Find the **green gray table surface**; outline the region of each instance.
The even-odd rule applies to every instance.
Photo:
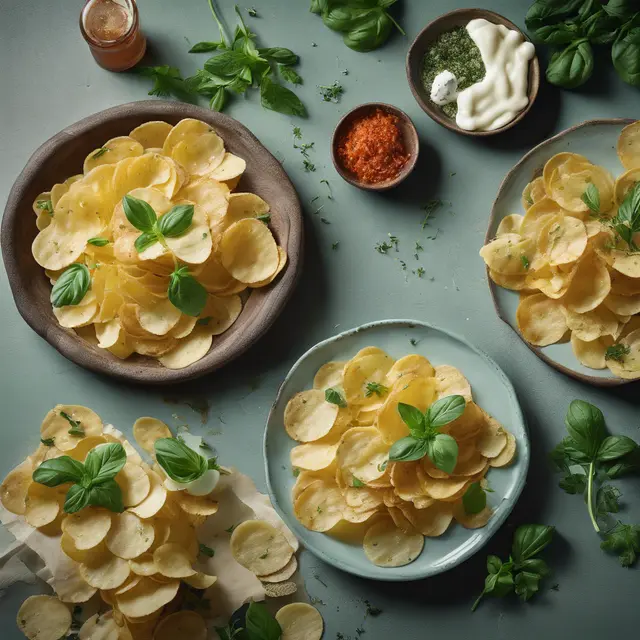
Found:
[[[354,639],[359,626],[370,640],[396,637],[489,638],[608,638],[636,633],[640,621],[638,569],[626,570],[601,550],[581,499],[561,492],[547,462],[547,453],[563,437],[563,418],[571,398],[582,398],[600,406],[612,430],[639,438],[638,385],[612,390],[591,388],[559,374],[537,359],[495,315],[478,251],[482,244],[492,202],[504,174],[533,144],[575,123],[595,117],[638,117],[639,93],[616,78],[604,51],[598,58],[593,80],[579,92],[565,92],[543,85],[537,104],[521,126],[502,136],[483,140],[463,137],[441,128],[422,112],[409,91],[404,68],[408,45],[422,27],[441,13],[465,5],[458,1],[400,0],[397,14],[408,35],[393,34],[386,46],[367,55],[351,51],[308,10],[308,0],[252,0],[260,17],[248,21],[266,46],[287,46],[299,54],[304,85],[297,91],[309,110],[309,119],[296,119],[261,109],[255,93],[234,100],[227,112],[245,124],[284,163],[305,207],[306,254],[304,270],[295,294],[270,332],[249,352],[224,369],[197,382],[166,389],[135,387],[94,375],[70,363],[28,328],[14,307],[4,271],[0,272],[0,477],[37,446],[41,418],[56,403],[86,404],[128,434],[137,416],[153,415],[173,426],[188,423],[192,432],[206,434],[224,461],[253,476],[263,489],[262,433],[271,402],[290,365],[309,347],[334,333],[373,320],[397,317],[423,319],[463,335],[495,358],[513,382],[528,420],[533,456],[526,489],[507,524],[481,553],[451,572],[425,581],[402,584],[376,583],[348,576],[303,552],[301,562],[309,594],[318,600],[329,640],[341,633]],[[104,108],[146,98],[149,82],[133,74],[112,74],[96,66],[77,28],[81,1],[2,0],[0,18],[0,59],[3,65],[0,98],[0,203],[4,203],[12,183],[35,148],[66,125]],[[400,189],[383,195],[364,193],[344,183],[335,172],[329,156],[331,133],[339,117],[358,103],[383,100],[404,109],[414,121],[421,139],[420,159],[413,175]],[[485,601],[474,615],[469,609],[483,582],[486,551],[506,556],[515,524],[539,521],[557,526],[558,536],[547,554],[555,572],[533,603],[521,604],[515,598]],[[189,75],[204,58],[187,54],[189,43],[218,38],[205,1],[139,0],[142,23],[149,40],[150,60],[176,65]],[[20,601],[37,587],[18,585],[0,599],[0,635],[7,640],[22,637],[13,624]],[[528,0],[488,0],[483,4],[522,26]],[[626,521],[640,522],[638,479],[622,482]],[[318,170],[307,174],[292,143],[292,126],[301,126],[304,140],[315,143],[309,157]],[[346,89],[339,104],[323,103],[316,87],[337,81]],[[421,230],[422,206],[435,197],[447,202],[425,230]],[[399,252],[381,256],[373,248],[391,234],[399,237]],[[209,403],[207,424],[184,402]],[[234,22],[232,1],[220,2],[227,24]],[[364,600],[383,610],[381,616],[366,618]],[[334,200],[327,200],[323,178],[330,181]],[[413,257],[416,240],[425,247],[418,261]],[[427,272],[421,279],[411,272],[420,266]]]

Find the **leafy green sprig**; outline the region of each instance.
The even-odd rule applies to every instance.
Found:
[[[188,446],[179,438],[161,438],[156,441],[154,447],[157,461],[169,478],[176,482],[184,484],[192,482],[200,478],[208,469],[214,469],[225,475],[227,471],[220,467],[215,457],[208,458],[199,454]]]
[[[626,436],[608,434],[602,412],[595,406],[580,400],[574,400],[570,404],[565,423],[569,435],[551,452],[551,458],[557,469],[564,474],[559,486],[567,493],[584,495],[590,520],[594,529],[602,538],[601,547],[618,553],[621,565],[627,567],[634,564],[640,551],[640,525],[626,525],[611,516],[619,512],[621,493],[616,487],[605,482],[640,470],[640,448],[634,440]]]
[[[227,627],[215,629],[221,640],[279,640],[282,636],[282,630],[276,619],[272,616],[264,605],[252,602],[247,609],[243,619],[235,620],[233,624],[226,625]]]
[[[71,482],[63,507],[64,513],[74,513],[88,506],[103,507],[111,511],[120,513],[124,511],[121,489],[114,478],[126,463],[126,452],[120,443],[108,443],[94,448],[87,454],[84,463],[77,461],[69,456],[63,456],[45,461],[33,472],[33,481],[49,487],[56,487]]]
[[[503,597],[514,591],[523,601],[527,601],[538,591],[541,579],[548,575],[550,571],[545,561],[536,557],[552,540],[555,529],[551,526],[535,524],[527,524],[517,528],[513,540],[511,554],[505,563],[493,554],[487,557],[487,569],[488,573],[483,590],[472,606],[472,611],[476,610],[483,597],[488,596]]]
[[[64,270],[53,286],[50,296],[50,300],[54,308],[59,308],[65,306],[78,305],[82,300],[89,290],[91,285],[91,277],[89,269],[85,264],[73,263]]]
[[[389,460],[403,462],[419,460],[427,456],[436,467],[447,473],[452,473],[457,463],[458,447],[456,440],[448,434],[440,433],[440,429],[462,415],[465,409],[466,403],[464,397],[457,395],[452,395],[441,399],[432,404],[425,413],[411,405],[399,402],[397,410],[400,416],[409,429],[411,435],[404,437],[393,444],[389,453]]]

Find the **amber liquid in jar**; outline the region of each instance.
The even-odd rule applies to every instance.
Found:
[[[123,71],[132,67],[140,61],[146,51],[146,40],[140,29],[138,10],[134,0],[88,0],[81,14],[80,21],[80,27],[83,36],[89,45],[92,54],[98,64],[104,68],[113,71]]]

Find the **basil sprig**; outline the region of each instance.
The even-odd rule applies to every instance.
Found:
[[[53,286],[50,298],[53,307],[57,308],[79,304],[89,290],[91,283],[91,278],[89,270],[86,265],[75,263],[69,266],[60,276]]]
[[[93,448],[87,455],[84,464],[68,456],[63,456],[43,462],[33,473],[33,481],[49,487],[54,487],[68,483],[73,483],[67,493],[63,509],[67,513],[74,513],[88,506],[98,506],[119,513],[124,511],[121,489],[114,479],[126,462],[126,452],[120,443],[110,443]]]
[[[243,621],[241,616],[238,618],[234,615],[235,622],[224,628],[214,628],[222,640],[279,640],[282,636],[282,629],[276,619],[272,616],[264,605],[252,602],[247,609]]]
[[[189,316],[196,317],[201,314],[206,304],[208,295],[206,290],[189,272],[188,266],[177,267],[171,275],[168,290],[168,298],[171,303],[183,313]]]
[[[463,396],[453,395],[441,399],[432,404],[424,415],[417,407],[403,403],[398,403],[398,412],[412,434],[394,443],[390,449],[389,460],[405,462],[419,460],[427,456],[436,467],[447,473],[452,473],[457,463],[458,451],[458,446],[454,438],[447,434],[440,433],[439,429],[461,416],[465,409],[466,402]]]
[[[198,479],[209,469],[217,470],[224,474],[228,473],[218,465],[216,457],[207,458],[190,448],[180,438],[161,438],[155,442],[155,448],[156,460],[170,478],[176,482],[184,484],[192,482]]]

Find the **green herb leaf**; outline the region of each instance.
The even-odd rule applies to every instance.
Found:
[[[257,216],[256,219],[268,225],[271,221],[271,214],[264,214]]]
[[[514,535],[514,539],[512,549],[512,554],[513,558],[516,563],[521,563],[531,558],[539,553],[552,541],[555,527],[545,525],[531,524],[519,526]]]
[[[126,462],[126,453],[124,447],[119,443],[109,443],[92,449],[87,455],[84,464],[85,470],[91,479],[93,484],[100,484],[115,477],[119,471],[123,468]]]
[[[157,215],[151,206],[143,200],[134,197],[130,195],[125,195],[122,201],[124,213],[130,223],[137,229],[144,232],[150,232],[154,231],[154,226],[157,222]]]
[[[336,405],[341,408],[347,408],[347,403],[345,399],[338,389],[334,388],[327,388],[325,391],[325,398],[326,402]]]
[[[306,108],[297,96],[289,89],[273,81],[269,77],[264,77],[261,82],[260,86],[261,96],[261,103],[264,108],[279,112],[284,114],[305,117],[307,114]]]
[[[457,395],[451,395],[438,400],[430,406],[426,414],[426,422],[428,427],[439,428],[453,421],[462,415],[466,406],[466,402],[463,396]]]
[[[336,81],[331,85],[326,86],[320,85],[318,87],[320,94],[325,102],[329,102],[338,103],[340,100],[340,98],[344,92],[344,89],[342,85]]]
[[[607,436],[599,447],[597,454],[597,461],[610,461],[615,460],[635,450],[638,446],[634,440],[626,436]]]
[[[374,382],[368,382],[366,385],[365,397],[370,397],[375,394],[379,397],[381,397],[389,392],[389,388],[382,384]]]
[[[352,486],[355,488],[360,488],[366,486],[365,483],[360,480],[354,476],[352,482]]]
[[[297,86],[303,83],[301,76],[291,67],[280,64],[278,66],[278,70],[280,74],[285,81]]]
[[[621,343],[617,343],[608,347],[605,352],[605,360],[614,360],[623,363],[625,358],[630,352],[630,347]]]
[[[85,475],[83,464],[75,460],[69,456],[63,456],[45,461],[38,466],[33,473],[32,477],[34,482],[50,487],[55,487],[70,482],[74,483],[81,482]]]
[[[395,442],[392,446],[389,453],[389,460],[405,462],[422,459],[427,453],[430,440],[418,438],[412,436],[408,436]]]
[[[569,473],[559,482],[559,486],[568,494],[583,494],[587,485],[587,476],[583,473]]]
[[[173,480],[180,483],[186,483],[194,481],[203,475],[208,470],[208,464],[206,459],[191,449],[180,440],[173,438],[160,438],[155,443],[156,459],[167,475]]]
[[[78,484],[73,484],[70,488],[66,495],[65,502],[63,506],[63,511],[66,513],[76,513],[90,504],[90,490]]]
[[[153,85],[148,94],[159,97],[163,97],[174,96],[180,100],[191,101],[192,95],[189,89],[181,75],[178,68],[167,65],[156,66],[136,67],[135,72],[141,75],[153,79]]]
[[[206,289],[191,275],[189,274],[188,267],[179,267],[171,275],[168,290],[168,299],[174,306],[185,314],[194,317],[198,317],[202,312],[206,304],[208,296]]]
[[[158,242],[159,238],[155,231],[150,232],[145,232],[136,238],[134,245],[135,248],[138,253],[141,253],[151,246]]]
[[[82,437],[86,434],[80,422],[75,420],[65,412],[61,410],[60,416],[64,418],[70,424],[70,428],[68,432],[71,435]]]
[[[404,403],[398,403],[397,410],[401,418],[406,425],[413,436],[419,438],[423,437],[426,431],[425,418],[424,414],[417,408],[411,405]]]
[[[618,522],[614,528],[606,533],[604,541],[601,544],[601,548],[605,550],[614,552],[618,554],[619,560],[623,567],[629,567],[635,564],[637,557],[640,552],[640,525],[628,525]]]
[[[110,150],[109,148],[105,147],[101,147],[92,154],[91,157],[93,159],[97,159],[99,158]]]
[[[617,488],[611,485],[603,485],[597,491],[595,503],[595,512],[596,518],[603,518],[612,513],[618,513],[620,510],[620,505],[619,500],[621,493]]]
[[[248,65],[252,64],[252,60],[244,51],[232,50],[227,50],[215,56],[206,61],[204,65],[205,70],[214,75],[225,77],[233,76],[243,71]]]
[[[199,547],[199,552],[208,557],[212,558],[215,554],[215,550],[200,542]]]
[[[524,601],[529,600],[539,589],[539,585],[541,578],[538,574],[527,571],[520,571],[515,578],[515,593]]]
[[[590,460],[594,459],[606,435],[604,417],[601,411],[595,406],[580,400],[575,400],[571,402],[565,421],[568,432],[577,449],[586,455]]]
[[[36,200],[36,207],[41,210],[46,211],[52,216],[54,211],[51,199],[48,199]]]
[[[258,49],[258,53],[262,57],[284,65],[292,65],[297,63],[299,58],[296,54],[287,48],[277,47],[265,48]]]
[[[493,555],[489,555],[487,558],[487,570],[489,574],[497,574],[502,566],[502,562],[497,556]]]
[[[54,446],[55,442],[54,438],[48,438],[42,439],[41,437],[41,443],[44,445],[49,447]]]
[[[88,504],[94,506],[102,507],[116,513],[122,513],[125,509],[123,501],[121,488],[115,480],[112,478],[103,481],[96,485],[91,486],[88,490]]]
[[[621,28],[617,37],[613,44],[611,53],[613,65],[621,79],[628,84],[635,86],[640,86],[640,27],[634,19]]]
[[[593,213],[599,214],[601,205],[600,200],[600,195],[598,187],[594,184],[590,182],[581,197],[582,201],[586,204]]]
[[[265,606],[254,602],[252,602],[246,612],[245,630],[249,640],[280,640],[282,633],[281,627],[274,617],[270,614]]]
[[[224,87],[217,87],[212,93],[209,105],[210,109],[219,112],[223,110],[226,103],[227,92],[226,92]]]
[[[574,89],[584,84],[592,75],[594,64],[593,50],[587,38],[582,38],[571,43],[563,50],[554,54],[551,58],[546,73],[547,80],[554,85],[569,89]]]
[[[523,266],[525,269],[529,269],[530,263],[530,262],[527,256],[523,254],[520,257],[521,262]]]
[[[209,41],[204,41],[197,43],[191,47],[188,52],[191,53],[201,53],[212,52],[220,49],[224,49],[225,45],[221,42]]]
[[[107,238],[99,237],[93,237],[88,240],[87,243],[94,246],[101,247],[105,246],[111,242]]]
[[[458,446],[456,440],[450,435],[438,433],[431,439],[427,440],[427,454],[436,467],[449,474],[453,473],[457,463],[458,451]]]
[[[89,290],[91,283],[91,278],[89,270],[86,266],[82,264],[74,263],[69,266],[60,276],[53,286],[50,297],[53,307],[57,308],[79,304]]]
[[[163,236],[171,238],[177,237],[185,233],[192,223],[194,212],[194,205],[176,205],[168,212],[159,218],[158,223],[158,229]]]
[[[464,509],[467,514],[472,515],[479,513],[485,509],[487,501],[486,494],[479,482],[474,482],[469,487],[463,496],[462,500]]]

